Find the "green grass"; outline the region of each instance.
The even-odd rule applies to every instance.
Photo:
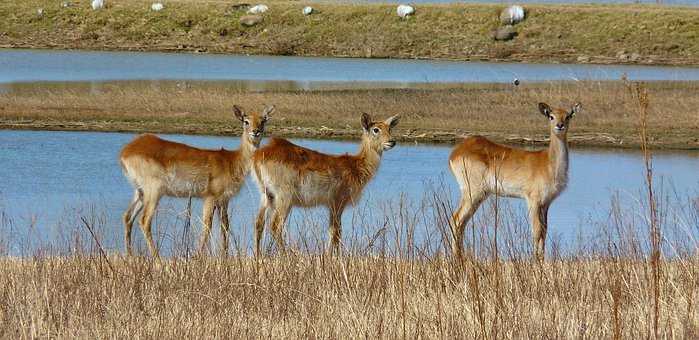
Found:
[[[318,3],[313,5],[320,12],[305,18],[301,13],[302,3],[286,1],[271,1],[263,23],[251,28],[243,28],[237,21],[245,12],[230,10],[231,3],[220,1],[167,1],[165,10],[156,13],[149,9],[150,2],[135,0],[111,1],[105,10],[92,11],[87,0],[73,2],[74,6],[62,9],[59,1],[31,0],[0,2],[0,46],[11,47],[128,50],[202,51],[220,53],[370,57],[385,58],[485,59],[576,62],[581,55],[597,63],[619,62],[617,56],[621,51],[628,55],[638,54],[640,63],[699,64],[699,9],[691,8],[636,5],[527,5],[528,19],[517,27],[520,36],[509,42],[494,42],[489,34],[498,24],[498,13],[503,5],[481,4],[418,5],[415,16],[407,20],[398,19],[394,5]],[[37,16],[37,8],[44,8],[44,16]]]

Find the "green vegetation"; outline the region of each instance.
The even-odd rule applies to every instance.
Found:
[[[307,17],[301,14],[302,3],[290,1],[272,1],[262,23],[252,28],[244,28],[237,22],[245,11],[233,9],[232,4],[225,1],[171,0],[161,12],[150,11],[150,1],[131,0],[109,1],[107,8],[96,12],[91,9],[87,0],[73,1],[71,7],[63,8],[60,1],[28,0],[24,1],[3,1],[0,6],[0,46],[9,47],[126,50],[195,51],[214,53],[393,58],[414,58],[580,62],[608,63],[613,62],[633,62],[653,64],[699,64],[699,8],[689,8],[639,5],[527,5],[528,18],[516,27],[520,35],[511,42],[494,42],[490,32],[498,26],[498,12],[504,7],[500,5],[470,4],[418,5],[415,16],[407,20],[398,19],[394,5],[318,3],[313,6],[320,12]],[[37,12],[39,7],[45,10],[41,16]]]

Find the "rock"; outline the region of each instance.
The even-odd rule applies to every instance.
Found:
[[[40,19],[41,16],[42,18],[44,14],[44,10],[43,8],[39,8],[37,11],[37,15]]]
[[[247,13],[252,14],[259,14],[264,13],[269,10],[269,7],[263,4],[258,4],[248,9]]]
[[[582,63],[586,63],[590,62],[590,58],[591,57],[582,55],[577,57],[577,62]]]
[[[513,39],[517,34],[516,29],[515,31],[514,26],[510,25],[506,25],[500,27],[493,32],[493,39],[497,40],[498,41],[507,41]]]
[[[412,6],[406,5],[400,4],[402,5],[397,6],[397,14],[400,18],[404,18],[404,19],[414,14],[415,10]]]
[[[256,25],[262,22],[263,20],[262,16],[256,15],[245,15],[240,18],[239,21],[240,24],[246,27],[251,27]]]
[[[620,54],[616,57],[621,61],[627,61],[629,59],[629,55],[627,54]]]
[[[508,7],[501,12],[500,16],[500,20],[501,24],[506,25],[514,25],[521,22],[525,19],[525,11],[522,6],[516,5]]]
[[[303,15],[307,15],[305,16],[311,15],[314,11],[314,9],[310,6],[305,6],[302,11]]]
[[[61,7],[66,8],[68,8],[72,6],[72,4],[68,1],[64,1],[63,3],[62,1]]]
[[[91,6],[93,10],[99,10],[103,8],[104,8],[105,2],[104,4],[104,0],[94,0],[91,2]]]
[[[632,53],[630,57],[630,60],[634,62],[636,62],[640,60],[641,59],[641,55],[638,53]]]
[[[158,2],[159,3],[153,3],[151,6],[151,10],[156,11],[160,11],[165,8],[163,4]]]

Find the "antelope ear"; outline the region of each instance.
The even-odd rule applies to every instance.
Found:
[[[570,113],[568,114],[568,118],[572,118],[574,116],[583,109],[581,103],[577,102],[573,105],[573,106]]]
[[[276,109],[274,105],[270,105],[272,106],[267,106],[263,111],[262,115],[263,117],[262,119],[265,121],[269,120],[271,118],[270,116],[275,110]]]
[[[236,105],[234,105],[233,108],[233,110],[235,117],[242,121],[244,121],[245,117],[245,115],[240,107]]]
[[[362,113],[361,120],[361,124],[364,131],[368,131],[370,127],[372,124],[372,120],[369,114],[365,113]]]
[[[545,103],[542,102],[538,104],[538,107],[540,111],[544,116],[549,117],[552,111],[549,105]]]
[[[385,124],[389,126],[391,129],[395,127],[398,123],[400,119],[400,115],[395,115],[385,120]]]

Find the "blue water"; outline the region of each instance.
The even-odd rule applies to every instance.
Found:
[[[299,88],[313,87],[314,83],[390,83],[397,87],[418,83],[437,83],[510,82],[515,78],[525,81],[585,80],[619,80],[624,73],[631,80],[699,80],[699,68],[691,67],[619,65],[507,63],[341,58],[212,55],[120,52],[57,51],[0,49],[0,83],[52,81],[171,80],[241,80],[257,82],[272,81],[292,81]]]
[[[12,231],[3,230],[0,241],[9,240],[11,251],[17,253],[37,246],[17,241],[34,237],[50,243],[60,241],[71,242],[71,231],[84,229],[78,216],[90,216],[100,222],[104,245],[111,251],[121,251],[123,233],[120,218],[131,196],[131,188],[123,176],[117,161],[118,151],[135,135],[120,133],[0,131],[0,217],[12,220]],[[642,158],[640,152],[625,150],[595,150],[575,149],[571,155],[569,188],[554,202],[550,212],[550,236],[572,242],[579,234],[588,235],[606,233],[593,221],[606,220],[612,193],[618,193],[624,202],[631,205],[631,212],[641,211],[632,207],[635,201],[643,197],[641,190],[643,185]],[[413,212],[422,209],[433,209],[420,204],[426,193],[430,196],[432,191],[442,192],[446,188],[445,196],[453,205],[456,201],[455,183],[447,169],[447,160],[451,146],[399,144],[395,149],[386,152],[377,176],[368,186],[360,204],[346,212],[344,217],[345,243],[367,243],[367,235],[376,233],[386,222],[383,211],[397,211],[401,196]],[[695,151],[655,153],[654,160],[656,181],[665,183],[667,189],[672,184],[681,194],[699,195],[699,152]],[[256,186],[249,180],[230,206],[232,233],[248,250],[252,241],[251,228],[259,200]],[[290,218],[289,237],[297,241],[307,234],[321,242],[326,236],[327,218],[324,211],[317,209],[310,213],[296,209]],[[164,247],[178,238],[183,226],[171,218],[184,210],[185,202],[179,199],[165,199],[156,220],[160,244]],[[239,138],[174,135],[164,135],[165,138],[207,148],[235,148]],[[358,143],[315,140],[295,140],[298,144],[329,153],[355,152]],[[417,223],[416,238],[439,238],[439,232],[432,223]],[[508,199],[503,201],[516,214],[523,215],[524,205],[521,200]],[[194,233],[199,232],[199,204],[195,208]],[[522,245],[528,244],[528,236],[524,235],[513,241]],[[523,231],[528,228],[525,216],[521,216]],[[139,230],[135,229],[136,238],[143,248]],[[480,210],[490,209],[491,205],[485,203]]]

